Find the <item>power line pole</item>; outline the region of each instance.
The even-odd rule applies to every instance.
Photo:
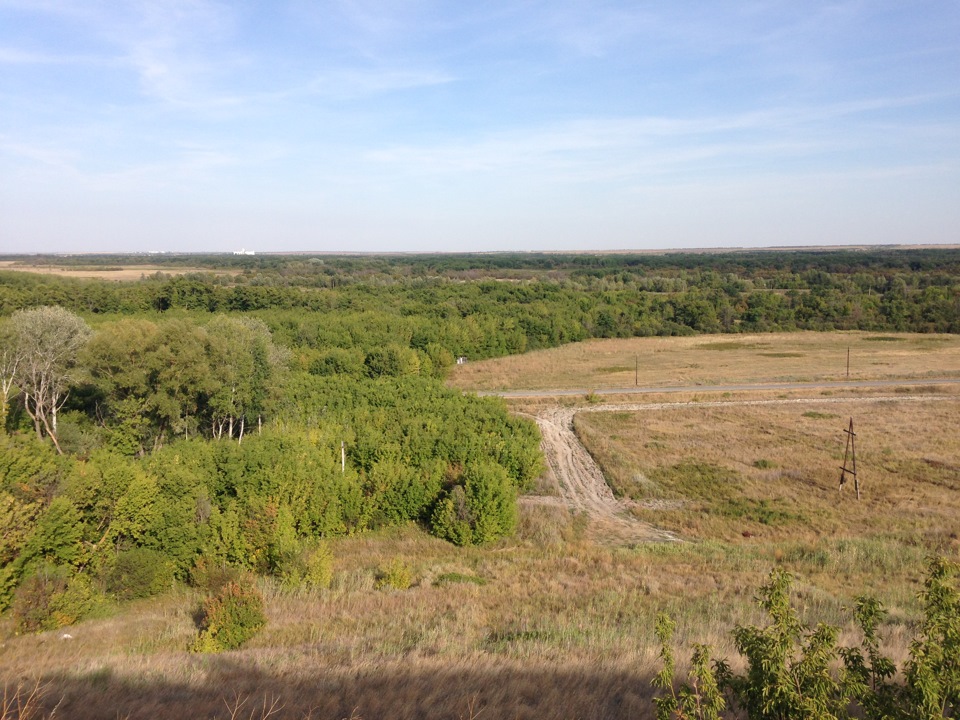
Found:
[[[855,450],[855,440],[856,434],[854,430],[853,420],[851,416],[848,428],[844,431],[847,435],[847,440],[843,465],[841,468],[841,472],[839,489],[841,492],[846,481],[846,475],[849,474],[853,476],[857,498],[858,502],[860,499],[860,489],[858,476],[857,472]],[[848,459],[852,459],[852,470],[847,468]]]

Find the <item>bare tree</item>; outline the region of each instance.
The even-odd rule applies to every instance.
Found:
[[[38,437],[42,438],[44,433],[50,437],[58,451],[62,453],[57,436],[57,414],[67,400],[78,353],[90,337],[91,331],[81,318],[63,308],[54,306],[18,311],[10,320],[12,343],[18,356],[16,371],[12,376],[22,395],[24,408],[33,421]]]

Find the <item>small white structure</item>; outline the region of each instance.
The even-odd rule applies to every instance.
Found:
[[[244,255],[251,256],[255,255],[255,251],[248,251],[242,248],[238,251],[234,251],[233,254],[236,255]]]
[[[458,356],[456,359],[456,363],[457,365],[461,365],[466,364],[467,360],[467,356]]]

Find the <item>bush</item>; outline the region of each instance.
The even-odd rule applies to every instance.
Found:
[[[161,593],[170,586],[173,578],[173,565],[162,553],[146,548],[135,548],[119,552],[107,570],[104,577],[107,592],[121,600],[130,600],[148,597]]]
[[[483,544],[510,534],[515,530],[517,522],[516,498],[517,492],[507,472],[502,466],[490,461],[481,461],[470,465],[465,469],[462,477],[463,485],[455,485],[448,495],[437,504],[431,517],[431,529],[434,534],[458,545]]]
[[[467,504],[465,491],[461,485],[455,485],[447,497],[443,498],[437,505],[431,517],[431,532],[438,537],[449,541],[459,546],[470,544],[473,536],[470,513]]]
[[[73,624],[88,614],[95,605],[95,594],[87,576],[80,574],[70,575],[67,569],[53,566],[44,566],[26,578],[14,595],[12,610],[15,626],[18,632],[41,632]]]
[[[239,582],[242,574],[236,567],[221,563],[213,562],[206,558],[200,557],[196,562],[190,572],[190,584],[194,587],[209,595],[216,595],[228,584],[232,582]]]
[[[411,587],[413,580],[412,570],[409,565],[399,558],[394,558],[384,567],[379,570],[378,574],[377,587],[381,589],[390,588],[400,590],[405,590]]]
[[[956,585],[957,564],[940,558],[930,560],[923,593],[924,615],[897,683],[898,667],[880,651],[878,627],[887,614],[877,599],[857,597],[853,616],[863,636],[859,647],[838,647],[838,629],[821,623],[814,628],[805,627],[790,604],[791,575],[779,569],[772,572],[768,583],[761,588],[758,603],[771,618],[767,627],[739,626],[732,632],[738,652],[745,658],[746,673],[737,675],[723,659],[710,663],[709,648],[697,644],[692,661],[692,683],[675,686],[673,654],[669,646],[674,623],[662,614],[656,623],[663,667],[653,683],[668,692],[655,700],[658,720],[718,720],[727,704],[749,719],[775,718],[779,720],[860,717],[871,720],[952,718],[960,711],[960,592]]]
[[[328,588],[331,584],[333,572],[333,555],[328,546],[321,543],[310,543],[301,548],[300,552],[292,556],[284,561],[281,568],[281,583],[284,588],[290,590],[298,587],[319,588]]]
[[[244,586],[236,582],[229,582],[215,595],[207,598],[203,604],[199,635],[193,646],[195,652],[215,652],[237,649],[266,625],[263,596],[254,586]]]

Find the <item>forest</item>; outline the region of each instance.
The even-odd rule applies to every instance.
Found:
[[[413,522],[455,545],[486,544],[514,532],[517,499],[544,471],[537,427],[525,418],[509,415],[503,401],[463,394],[445,386],[444,378],[457,359],[491,358],[593,338],[836,329],[954,333],[960,331],[960,250],[875,250],[646,255],[526,254],[395,256],[100,256],[3,258],[35,267],[84,268],[103,271],[147,261],[155,269],[138,280],[78,279],[6,269],[0,273],[0,607],[12,610],[24,632],[71,624],[107,598],[118,603],[160,592],[177,582],[202,585],[209,574],[230,569],[275,577],[287,586],[329,582],[328,538]]]

